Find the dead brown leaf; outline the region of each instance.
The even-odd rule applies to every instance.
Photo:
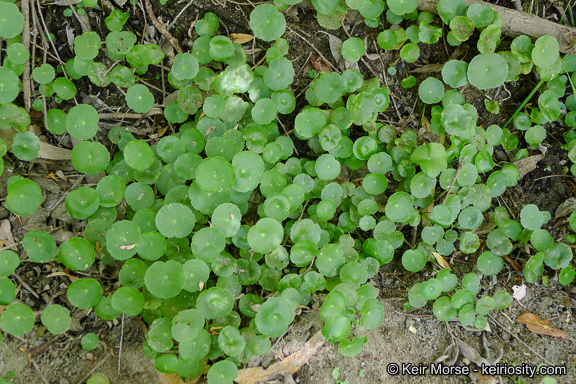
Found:
[[[498,379],[498,377],[497,376],[487,375],[483,375],[479,372],[471,372],[471,374],[474,378],[476,383],[479,384],[496,384]]]
[[[534,333],[541,335],[546,335],[554,337],[561,338],[568,340],[572,340],[571,336],[566,332],[556,328],[547,320],[539,318],[539,317],[531,313],[524,313],[516,319],[516,321],[527,326],[528,330]]]
[[[445,269],[451,269],[448,263],[439,253],[433,252],[432,253],[441,267]]]
[[[508,255],[504,255],[503,258],[511,264],[513,268],[517,271],[521,271],[522,269],[518,263],[511,259]]]
[[[331,69],[329,65],[325,63],[323,59],[317,55],[311,55],[310,58],[311,63],[313,68],[318,72],[331,72]]]
[[[239,44],[243,44],[253,40],[254,36],[248,34],[240,33],[234,33],[230,34],[230,39],[231,41]]]
[[[2,246],[6,245],[7,246],[13,245],[15,243],[11,230],[11,225],[9,220],[5,219],[0,222],[0,241],[2,242]]]
[[[320,330],[303,346],[302,349],[292,354],[281,361],[271,365],[265,370],[261,367],[243,369],[239,371],[239,375],[235,382],[242,384],[254,384],[258,382],[266,382],[273,376],[279,374],[283,375],[287,373],[292,374],[298,371],[311,357],[315,355],[319,348],[325,343],[325,339]]]
[[[169,374],[158,372],[159,376],[159,379],[162,384],[194,384],[198,382],[201,377],[201,375],[198,376],[194,378],[190,378],[185,381],[184,381],[182,377],[176,373],[172,374]]]
[[[518,180],[520,180],[528,173],[535,169],[537,165],[537,163],[545,157],[546,151],[542,147],[538,149],[540,149],[543,154],[535,155],[517,161],[513,163],[517,168],[519,172],[519,176]]]

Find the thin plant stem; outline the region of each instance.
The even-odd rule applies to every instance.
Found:
[[[510,123],[523,108],[534,95],[538,90],[544,83],[544,80],[540,80],[540,81],[535,87],[532,91],[525,99],[522,104],[521,104],[510,118],[506,123],[503,128],[506,128]]]

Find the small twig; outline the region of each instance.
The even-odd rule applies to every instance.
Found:
[[[566,177],[574,179],[574,176],[570,175],[548,175],[550,176],[545,176],[532,180],[532,182],[533,182],[544,179],[556,177]]]
[[[318,49],[306,39],[291,28],[288,25],[287,28],[288,29],[293,33],[304,41],[314,49],[322,59],[332,67],[336,72],[340,73],[340,71],[329,61],[328,61]]]
[[[251,69],[253,70],[260,65],[266,60],[266,55],[264,55],[259,61],[259,62],[253,65]]]
[[[546,362],[546,363],[551,366],[555,364],[552,363],[543,356],[537,352],[533,349],[516,335],[509,331],[504,327],[490,314],[488,314],[488,315],[493,322],[498,325],[506,332],[510,335],[512,336],[518,341],[525,347],[537,356]]]
[[[74,183],[71,188],[70,187],[66,193],[62,194],[56,202],[55,204],[48,208],[48,212],[51,212],[59,206],[66,197],[70,191],[74,190],[79,187],[82,182],[84,178],[84,177],[83,173]]]
[[[138,81],[153,89],[154,89],[159,92],[162,92],[162,89],[159,88],[141,79],[138,79]]]
[[[312,55],[310,52],[307,58],[304,62],[304,63],[300,69],[296,74],[295,77],[298,78],[300,74],[303,70],[308,64]]]
[[[179,53],[183,53],[183,51],[179,44],[177,39],[173,37],[173,36],[168,30],[165,25],[158,20],[155,15],[150,0],[145,0],[145,4],[146,10],[151,19],[154,26],[159,32],[167,38],[170,43]]]
[[[139,119],[146,115],[145,114],[137,113],[103,113],[99,114],[99,119],[102,120],[113,120],[132,119]]]
[[[43,100],[44,119],[45,129],[49,131],[48,113],[46,99],[46,84],[43,84],[42,100]]]
[[[99,361],[88,373],[77,382],[77,384],[81,384],[88,378],[98,369],[104,364],[111,355],[111,354],[106,353],[104,358]]]
[[[32,363],[38,374],[42,380],[43,383],[46,384],[50,384],[44,376],[40,370],[38,366],[34,360],[35,359],[30,358],[30,360]]]
[[[53,59],[59,62],[60,65],[65,66],[66,63],[63,62],[57,57],[50,52],[47,51],[46,48],[45,48],[34,42],[30,43],[35,47],[36,47],[44,51],[49,56]]]
[[[85,22],[86,22],[86,18],[82,17],[78,14],[76,10],[70,1],[71,0],[67,0],[69,7],[73,13],[75,17],[81,25],[82,27],[83,32],[87,32],[91,31],[91,27],[90,24],[86,25]]]
[[[102,76],[103,77],[105,77],[119,62],[119,60],[118,60],[114,62]]]
[[[119,348],[118,357],[118,377],[120,377],[121,369],[121,358],[123,341],[124,325],[125,314],[123,312],[121,322],[121,331]]]
[[[38,295],[23,278],[18,275],[18,274],[15,273],[13,274],[26,289],[37,299],[41,299],[40,298]]]
[[[385,71],[385,66],[381,56],[380,55],[379,59],[381,63],[382,67],[382,71],[383,77],[384,82],[388,88],[390,88],[388,83]],[[391,97],[393,104],[395,108],[395,110],[400,122],[402,119],[402,117],[399,110],[394,97]]]
[[[273,346],[271,347],[270,351],[273,351],[274,349],[288,332],[292,329],[293,325],[291,324],[285,332],[279,337],[278,338],[275,342]]]
[[[22,34],[22,43],[28,51],[30,47],[30,5],[28,0],[21,1],[21,10],[24,17],[24,26]],[[30,71],[30,63],[31,63],[28,59],[25,64],[23,75],[23,93],[25,108],[28,113],[31,109],[31,94]]]
[[[191,6],[194,1],[195,0],[190,0],[188,4],[177,14],[172,22],[168,23],[167,28],[168,30],[173,28],[180,16],[184,13],[187,8]]]
[[[445,204],[449,196],[461,169],[463,165],[463,162],[460,162],[457,170],[455,175],[447,192],[443,202],[442,204]]]
[[[2,251],[10,249],[15,247],[21,244],[21,241],[17,242],[13,244],[0,248],[0,251]]]
[[[278,123],[279,123],[284,131],[286,136],[290,135],[289,134],[282,122],[281,122],[279,118],[277,118]],[[299,156],[299,153],[295,145],[293,146],[294,150],[297,156]]]

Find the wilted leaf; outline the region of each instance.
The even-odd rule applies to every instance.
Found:
[[[569,215],[576,209],[576,198],[574,197],[573,197],[566,200],[558,206],[558,207],[555,212],[555,220]]]
[[[514,285],[513,288],[512,287],[514,293],[513,293],[512,297],[517,300],[519,301],[523,299],[525,296],[527,292],[527,288],[525,284],[520,285],[522,286]]]
[[[160,383],[165,384],[194,384],[198,382],[202,375],[192,378],[188,378],[186,381],[179,375],[177,373],[169,374],[158,372],[159,376]]]
[[[283,375],[287,373],[292,374],[298,371],[311,357],[315,355],[318,349],[325,343],[325,339],[320,330],[303,346],[302,349],[292,354],[283,360],[271,365],[265,370],[261,367],[243,369],[239,371],[239,375],[235,382],[242,384],[254,384],[258,382],[266,382],[273,376],[279,374]]]
[[[134,248],[138,244],[132,244],[128,245],[122,245],[121,244],[120,249],[125,250],[129,250]]]
[[[517,168],[519,172],[519,176],[518,180],[520,180],[528,173],[535,169],[537,165],[537,163],[545,157],[546,152],[543,146],[538,147],[542,153],[541,155],[534,155],[517,161],[513,163]]]
[[[439,253],[433,252],[432,253],[436,259],[436,260],[440,265],[442,268],[451,270],[448,263]]]
[[[317,55],[311,55],[310,58],[311,63],[314,69],[318,72],[327,72],[327,73],[331,72],[330,66],[326,63],[325,63],[323,59]]]
[[[254,36],[248,34],[240,33],[233,33],[231,34],[230,35],[230,39],[231,41],[239,44],[243,44],[247,42],[254,40]]]
[[[338,67],[343,71],[345,67],[345,61],[341,54],[342,43],[343,44],[342,40],[335,36],[331,34],[327,33],[323,31],[318,31],[326,34],[329,38],[329,42],[330,50],[336,62]]]
[[[541,335],[546,335],[563,339],[572,340],[570,335],[564,331],[561,330],[554,327],[548,320],[542,319],[535,315],[531,313],[525,313],[516,319],[516,321],[527,326],[528,330],[534,333]]]

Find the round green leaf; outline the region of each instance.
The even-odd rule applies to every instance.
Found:
[[[180,238],[188,236],[193,231],[196,221],[196,217],[190,208],[180,203],[172,203],[163,206],[158,212],[155,219],[156,226],[161,234],[169,238],[175,237]]]
[[[273,41],[279,39],[284,33],[286,29],[286,21],[284,17],[273,4],[261,4],[256,6],[250,15],[250,27],[256,37],[265,41]]]
[[[58,304],[54,304],[46,307],[42,312],[41,317],[42,324],[53,334],[60,334],[68,330],[70,326],[72,320],[70,315],[70,311]]]
[[[196,170],[196,181],[201,189],[209,193],[218,191],[227,190],[235,183],[235,176],[234,167],[223,158],[221,157],[211,157],[203,160],[198,166]]]
[[[262,218],[253,226],[252,226],[248,232],[248,245],[255,251],[264,254],[274,251],[279,246],[283,239],[284,235],[284,231],[282,225],[276,220],[269,218]]]
[[[179,263],[172,260],[165,262],[157,261],[150,265],[146,272],[145,279],[146,286],[151,294],[159,298],[168,299],[176,296],[181,292],[185,285],[186,279],[183,266]]]
[[[92,333],[88,333],[82,338],[81,342],[82,348],[87,351],[90,351],[96,349],[99,343],[99,339],[97,334]],[[87,384],[91,384],[90,381],[95,375],[94,375],[88,380]]]
[[[110,161],[110,155],[107,148],[99,142],[82,141],[74,146],[71,153],[71,160],[73,165],[79,172],[91,175],[102,172],[107,168]]]
[[[355,37],[352,37],[343,42],[341,49],[342,56],[346,61],[351,62],[357,62],[364,55],[366,51],[366,47],[363,40]]]
[[[42,202],[42,193],[40,187],[32,180],[22,178],[11,183],[7,189],[6,206],[12,213],[23,216],[30,215],[38,209]]]
[[[20,264],[20,260],[18,256],[15,252],[9,250],[0,251],[0,276],[8,276],[12,274]]]
[[[221,252],[224,250],[226,243],[224,235],[218,229],[211,227],[205,227],[194,234],[191,244],[191,250],[195,257],[205,262],[211,262],[217,259]]]
[[[444,86],[441,81],[437,79],[432,77],[427,77],[420,85],[418,91],[419,96],[422,101],[427,104],[434,104],[440,102],[442,99],[445,91]]]
[[[16,98],[20,92],[20,82],[17,74],[12,70],[5,66],[1,66],[0,69],[0,104],[6,104],[11,102],[16,99]],[[0,3],[1,8],[3,4],[7,3]],[[0,34],[1,32],[1,26],[0,28]]]
[[[294,318],[294,310],[292,304],[286,299],[282,297],[276,297],[269,299],[261,305],[256,315],[255,320],[256,326],[259,332],[268,337],[278,337],[284,333],[292,322]]]
[[[426,263],[426,257],[422,251],[418,250],[409,250],[403,253],[402,260],[402,264],[407,271],[413,272],[417,272],[421,270],[425,267]]]
[[[141,313],[144,308],[145,302],[144,296],[141,292],[134,288],[126,287],[121,287],[116,290],[112,296],[112,306],[115,310],[125,314],[128,316],[136,316]]]
[[[18,8],[14,3],[6,2],[2,2],[0,5],[0,37],[7,39],[10,39],[17,36],[22,33],[24,24],[24,17]]]
[[[471,84],[479,89],[484,90],[501,86],[506,81],[508,74],[508,65],[503,57],[496,53],[489,55],[476,55],[470,62],[467,73],[468,77]]]
[[[137,223],[126,220],[122,220],[114,223],[106,233],[106,243],[107,249],[111,256],[117,260],[127,260],[136,254],[138,244],[141,239],[141,231]]]
[[[74,50],[77,56],[78,57],[83,60],[92,60],[98,55],[98,51],[101,46],[101,41],[99,35],[95,32],[91,31],[89,32],[85,32],[80,35],[76,36],[74,40]]]
[[[232,310],[234,303],[234,299],[228,291],[218,287],[214,287],[201,292],[197,299],[196,304],[197,309],[203,314],[206,319],[213,319],[227,316]]]
[[[99,118],[98,113],[93,106],[86,104],[81,104],[73,107],[69,112],[66,118],[66,128],[72,137],[78,140],[87,140],[93,138],[98,129],[98,124]]]
[[[207,376],[209,384],[232,384],[234,380],[238,377],[238,370],[236,366],[233,362],[226,360],[221,360],[216,363],[212,366],[208,372]]]
[[[559,44],[557,40],[553,37],[549,35],[545,35],[538,38],[535,43],[532,52],[532,59],[535,65],[542,67],[550,67],[558,59],[559,55]]]
[[[34,80],[40,84],[47,84],[53,81],[55,77],[55,71],[53,67],[49,64],[42,64],[41,66],[34,68],[32,75],[33,75]]]
[[[85,219],[92,215],[98,208],[100,203],[100,199],[96,191],[90,187],[84,186],[76,190],[70,191],[66,197],[65,202],[66,208],[72,217],[80,220]]]
[[[85,239],[78,237],[74,237],[66,242],[61,244],[58,250],[58,261],[60,262],[72,270],[86,270],[95,262],[95,251],[91,244]]]
[[[146,142],[139,140],[132,140],[125,146],[124,151],[124,158],[127,164],[132,168],[138,171],[144,171],[152,165],[154,161],[154,153]]]
[[[57,251],[57,247],[56,242],[52,236],[46,232],[42,231],[30,231],[24,236],[22,244],[27,253],[28,257],[33,261],[39,263],[45,263],[52,260]]]
[[[145,113],[152,109],[154,102],[154,98],[152,94],[146,86],[141,84],[136,84],[127,89],[125,98],[127,105],[137,113]]]
[[[98,303],[102,295],[102,286],[97,280],[91,279],[78,279],[71,284],[68,289],[67,296],[71,304],[80,309],[87,309],[92,307]]]
[[[9,305],[4,311],[0,317],[0,328],[5,332],[11,335],[18,336],[22,335],[33,329],[35,318],[32,309],[26,305],[21,303],[15,303]]]

